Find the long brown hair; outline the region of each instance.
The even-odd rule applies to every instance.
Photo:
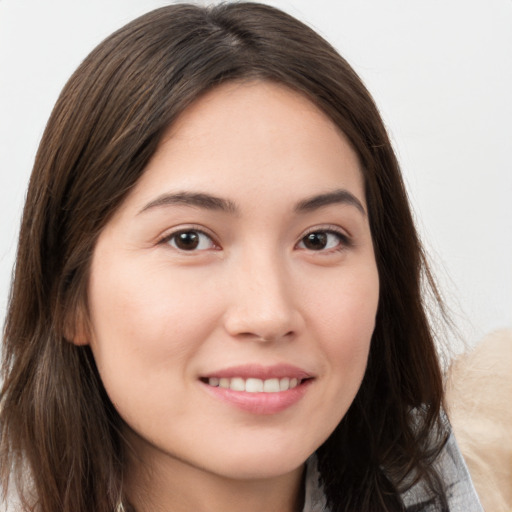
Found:
[[[321,477],[330,507],[335,511],[403,510],[400,492],[420,478],[442,502],[441,482],[431,464],[446,438],[442,415],[442,376],[422,297],[422,283],[436,292],[416,233],[397,161],[375,104],[355,72],[331,46],[307,26],[275,8],[251,3],[236,3],[207,8],[184,4],[164,7],[138,18],[106,39],[83,62],[62,91],[45,130],[32,173],[21,227],[17,258],[4,334],[0,423],[0,467],[5,492],[11,475],[28,510],[75,512],[112,512],[123,495],[123,444],[120,434],[120,419],[104,391],[89,348],[68,343],[76,324],[87,321],[87,286],[90,261],[98,235],[142,174],[164,133],[182,111],[205,92],[226,81],[260,79],[280,82],[307,96],[332,119],[347,136],[362,162],[370,222],[380,279],[380,301],[367,370],[361,387],[347,415],[317,453]]]

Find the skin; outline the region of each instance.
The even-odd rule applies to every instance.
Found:
[[[305,97],[283,86],[264,82],[226,84],[211,91],[186,110],[167,134],[137,185],[101,233],[93,257],[89,287],[91,332],[75,337],[75,344],[90,344],[107,393],[124,421],[129,458],[126,473],[126,490],[139,511],[295,511],[302,507],[301,484],[305,460],[322,444],[342,418],[356,394],[365,371],[378,303],[379,282],[366,210],[363,180],[357,156],[339,129]],[[286,363],[302,368],[311,378],[301,399],[275,414],[260,414],[242,409],[213,395],[200,378],[231,366],[255,364],[265,367]],[[187,231],[200,241],[194,250],[180,248],[175,231]],[[185,193],[210,195],[223,200],[222,204],[191,204]],[[335,200],[305,204],[311,198],[342,190]],[[304,237],[312,232],[316,245],[306,244]],[[179,193],[181,200],[162,197]]]

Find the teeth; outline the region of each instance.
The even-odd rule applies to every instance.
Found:
[[[263,392],[264,386],[264,382],[260,379],[252,378],[248,378],[245,383],[245,387],[241,389],[238,390],[243,391],[245,391],[253,393],[256,392]]]
[[[281,391],[285,391],[289,389],[290,385],[290,379],[286,377],[281,379],[280,380],[280,389]]]
[[[295,388],[300,384],[300,380],[296,378],[291,378],[285,377],[280,379],[274,378],[264,380],[256,378],[252,378],[244,379],[240,377],[230,378],[219,378],[213,377],[208,379],[208,383],[210,386],[217,387],[239,391],[243,391],[251,393],[256,393],[260,392],[273,393]]]
[[[279,379],[275,378],[271,379],[268,379],[264,381],[263,382],[263,387],[262,391],[267,392],[276,392],[280,391]]]
[[[232,378],[230,384],[230,389],[237,391],[245,391],[246,385],[243,378]]]

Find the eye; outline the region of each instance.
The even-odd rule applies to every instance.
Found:
[[[172,234],[166,237],[162,242],[167,244],[176,249],[182,251],[198,251],[211,249],[216,247],[211,237],[199,230],[193,229],[187,229]]]
[[[309,233],[302,238],[298,244],[298,248],[314,251],[322,251],[340,249],[348,245],[348,238],[341,233],[330,230],[317,230]]]

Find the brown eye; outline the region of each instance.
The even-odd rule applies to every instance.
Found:
[[[315,251],[319,251],[333,249],[345,245],[345,238],[342,234],[332,231],[316,231],[310,233],[303,237],[298,245],[300,248]]]
[[[311,250],[321,250],[325,248],[327,243],[327,234],[322,232],[316,233],[311,233],[304,237],[303,240],[304,247]]]
[[[189,230],[176,233],[169,237],[167,243],[173,247],[181,251],[191,251],[211,249],[214,245],[212,240],[209,236],[202,232],[197,230]]]

